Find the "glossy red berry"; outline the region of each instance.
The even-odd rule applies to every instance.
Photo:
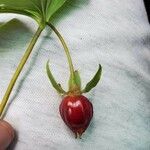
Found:
[[[79,135],[80,138],[82,134],[85,130],[86,130],[89,125],[91,120],[93,116],[93,108],[92,104],[85,96],[81,95],[77,96],[76,95],[74,96],[66,96],[62,101],[59,108],[61,116],[66,125],[74,132],[76,137]]]
[[[13,127],[7,122],[3,120],[0,120],[0,150],[3,150],[8,149],[6,148],[10,145],[14,138],[15,134]]]

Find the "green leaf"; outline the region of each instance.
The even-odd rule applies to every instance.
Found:
[[[65,94],[67,92],[64,91],[59,83],[57,83],[50,70],[49,65],[49,61],[47,61],[46,68],[47,74],[53,87],[57,90],[57,92],[61,94]]]
[[[86,87],[82,90],[82,93],[87,93],[88,92],[97,85],[100,80],[101,75],[102,71],[102,68],[100,64],[98,70],[95,75],[91,81],[87,83]]]
[[[66,0],[0,0],[0,13],[16,13],[25,15],[31,17],[37,21],[39,25],[41,25],[45,26],[46,22],[49,22],[50,19],[55,12],[64,4]]]

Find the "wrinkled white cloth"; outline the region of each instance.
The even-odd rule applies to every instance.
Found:
[[[67,10],[63,9],[56,14],[57,20],[52,20],[57,28],[62,34],[66,40],[70,49],[75,68],[78,69],[81,75],[83,86],[90,80],[97,70],[99,62],[103,68],[102,79],[96,88],[86,95],[92,101],[94,108],[94,117],[89,127],[81,139],[75,139],[73,134],[65,125],[60,117],[58,108],[61,101],[61,97],[57,93],[52,87],[46,74],[45,67],[46,62],[49,58],[52,70],[58,82],[59,81],[66,90],[69,73],[67,61],[62,47],[55,34],[47,27],[42,34],[20,76],[10,97],[9,106],[5,116],[5,120],[9,121],[16,130],[18,138],[10,149],[17,150],[97,150],[150,150],[150,26],[148,22],[144,5],[142,0],[78,0],[71,2],[67,5]],[[17,15],[12,15],[0,14],[0,97],[2,98],[9,82],[15,70],[37,27],[37,25],[33,20],[23,16]]]

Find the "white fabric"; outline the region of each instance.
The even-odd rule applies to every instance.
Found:
[[[83,87],[96,72],[99,62],[103,67],[103,72],[101,81],[96,88],[86,95],[90,98],[94,106],[94,117],[88,129],[81,139],[75,139],[73,134],[65,125],[60,117],[58,109],[61,99],[50,84],[45,71],[45,62],[50,59],[52,70],[58,81],[67,89],[67,82],[69,73],[68,66],[64,52],[60,43],[54,33],[51,34],[49,27],[43,32],[34,50],[18,80],[12,93],[10,99],[9,108],[6,113],[5,120],[9,121],[16,130],[18,135],[18,139],[11,149],[18,150],[111,150],[150,150],[150,30],[143,2],[142,0],[77,0],[67,5],[67,10],[63,9],[57,13],[58,19],[54,21],[57,28],[64,36],[69,46],[75,67],[80,71],[83,83]],[[0,24],[6,24],[0,28],[0,97],[2,98],[10,79],[32,36],[37,26],[33,20],[23,16],[0,14]],[[12,18],[17,18],[17,20],[12,20],[7,23]]]

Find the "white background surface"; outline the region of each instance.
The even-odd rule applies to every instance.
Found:
[[[67,11],[63,10],[58,12],[56,16],[60,18],[54,21],[56,26],[65,38],[70,48],[76,70],[78,68],[82,76],[83,86],[91,78],[96,71],[99,63],[103,66],[103,70],[102,79],[100,83],[93,91],[86,95],[90,98],[94,106],[94,117],[90,126],[83,136],[82,140],[76,140],[70,130],[64,124],[59,115],[58,109],[61,99],[52,87],[49,82],[45,72],[45,62],[50,59],[52,70],[58,81],[66,88],[69,72],[65,56],[62,48],[57,38],[48,28],[44,31],[22,73],[11,95],[9,108],[4,119],[10,122],[17,132],[18,138],[12,149],[17,150],[77,150],[150,150],[150,27],[148,23],[144,6],[142,0],[78,0],[74,3],[70,3],[67,7]],[[0,14],[0,24],[5,23],[14,17],[20,20],[12,20],[0,29],[0,97],[2,98],[10,79],[34,32],[37,27],[34,21],[26,17],[15,15]]]

